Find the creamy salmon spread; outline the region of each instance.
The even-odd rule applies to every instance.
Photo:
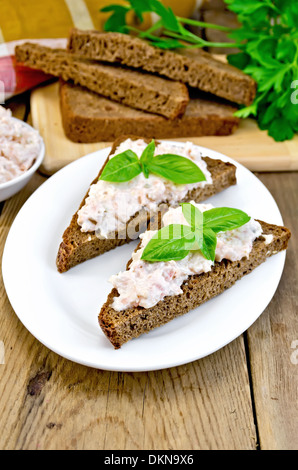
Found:
[[[203,159],[198,147],[189,142],[182,146],[175,145],[168,143],[161,143],[156,146],[155,155],[167,154],[171,153],[191,159],[204,173],[206,180],[195,184],[179,185],[160,177],[150,174],[147,179],[142,173],[126,183],[113,183],[100,180],[91,186],[84,205],[78,212],[78,222],[82,232],[95,232],[103,238],[108,238],[111,233],[125,229],[127,223],[139,210],[144,209],[149,212],[154,212],[163,201],[172,205],[179,204],[190,190],[212,184],[212,178]],[[110,158],[129,149],[136,153],[140,157],[147,145],[142,139],[134,141],[127,139],[121,143],[114,154]]]
[[[139,306],[146,308],[152,307],[167,296],[178,295],[182,293],[181,285],[191,275],[204,273],[210,271],[215,262],[205,259],[199,250],[192,251],[183,259],[179,261],[158,262],[152,263],[140,260],[144,249],[156,232],[148,230],[140,236],[142,245],[132,256],[132,261],[128,270],[111,277],[110,282],[118,291],[120,297],[115,297],[112,306],[115,310],[119,311]],[[249,256],[255,239],[262,235],[262,228],[258,221],[251,220],[241,227],[233,230],[217,233],[216,262],[225,259],[236,261]],[[178,224],[188,225],[182,212],[182,207],[172,208],[162,218],[163,226]],[[198,204],[190,202],[202,212],[213,208],[212,204]]]
[[[11,111],[0,106],[0,184],[5,183],[21,175],[32,167],[41,150],[41,138],[39,134],[36,130],[29,128],[11,117]]]

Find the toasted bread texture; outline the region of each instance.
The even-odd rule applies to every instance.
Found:
[[[149,222],[149,213],[144,209],[135,214],[128,223],[129,224],[133,221],[134,226],[139,230],[133,234],[135,238],[130,238],[127,233],[116,233],[113,238],[100,238],[93,232],[82,232],[80,227],[77,222],[78,215],[78,211],[74,214],[68,227],[64,232],[62,241],[60,245],[57,257],[57,265],[58,271],[62,273],[67,271],[71,268],[85,261],[95,257],[137,238],[139,234],[146,230]],[[236,167],[229,163],[207,157],[203,157],[211,174],[212,178],[212,183],[200,188],[189,191],[183,202],[193,200],[196,202],[200,202],[229,187],[236,184]],[[110,155],[114,154],[120,143],[129,138],[135,140],[143,137],[129,135],[118,138],[114,143],[111,150]],[[98,175],[91,184],[96,183],[103,170],[103,166]],[[87,193],[78,210],[83,206],[88,195]],[[147,139],[143,139],[148,143],[151,141]]]
[[[170,119],[174,119],[183,114],[189,101],[189,93],[185,84],[148,73],[110,64],[103,64],[95,61],[82,59],[62,49],[54,49],[31,43],[26,43],[16,47],[16,60],[31,68],[41,70],[46,73],[66,80],[71,80],[75,83],[83,86],[90,90],[119,103],[138,109],[163,116]]]
[[[140,68],[148,72],[153,72],[171,79],[180,81],[203,91],[208,92],[235,103],[247,105],[251,104],[256,94],[256,83],[252,78],[233,66],[222,62],[214,58],[211,54],[200,49],[193,50],[187,49],[180,49],[176,51],[166,50],[154,47],[142,39],[121,33],[111,32],[85,31],[72,29],[68,43],[68,50],[75,54],[85,58],[114,63],[120,63],[129,67]]]
[[[212,135],[222,136],[231,134],[238,128],[239,120],[235,115],[236,108],[228,104],[200,98],[191,98],[184,115],[173,120],[154,114],[134,109],[103,97],[87,89],[69,82],[61,82],[60,91],[60,103],[63,127],[65,134],[71,141],[81,143],[110,142],[125,134],[136,134],[148,138],[160,139],[165,138],[196,137]]]
[[[249,258],[245,257],[238,261],[233,262],[225,259],[215,263],[210,272],[190,276],[182,285],[182,294],[175,296],[168,296],[151,308],[146,309],[142,307],[131,308],[124,311],[117,311],[112,308],[113,299],[119,295],[115,287],[111,292],[98,317],[100,327],[115,349],[119,349],[126,342],[167,323],[173,319],[190,311],[223,292],[234,285],[237,281],[263,263],[268,257],[286,249],[291,233],[287,228],[273,225],[260,221],[264,235],[273,235],[272,243],[266,244],[263,235],[255,240]]]

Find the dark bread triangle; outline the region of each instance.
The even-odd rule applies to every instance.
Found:
[[[287,228],[270,224],[260,221],[265,235],[273,234],[273,239],[271,243],[265,245],[265,239],[261,236],[255,240],[249,258],[244,257],[239,261],[230,261],[225,259],[215,263],[210,272],[197,275],[189,276],[182,286],[183,293],[179,295],[166,297],[156,305],[148,309],[137,307],[118,312],[112,308],[113,299],[119,295],[115,287],[111,292],[98,317],[100,327],[115,349],[119,349],[126,342],[167,323],[173,319],[190,311],[234,285],[236,281],[252,271],[269,257],[287,248],[291,233]]]

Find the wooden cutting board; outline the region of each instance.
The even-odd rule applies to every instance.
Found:
[[[292,140],[278,143],[268,136],[266,131],[260,131],[253,119],[242,120],[238,130],[232,136],[217,136],[181,139],[174,139],[178,141],[189,141],[220,152],[232,158],[245,166],[252,171],[289,171],[298,170],[298,135]],[[82,144],[74,143],[67,139],[63,130],[60,111],[58,88],[58,82],[33,90],[31,97],[31,115],[33,127],[37,128],[45,141],[46,155],[41,170],[45,175],[51,175],[69,163],[89,153],[110,146],[112,142],[102,142],[94,144]]]

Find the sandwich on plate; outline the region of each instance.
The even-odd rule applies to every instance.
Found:
[[[162,227],[158,230],[150,228],[140,235],[141,241],[127,266],[127,270],[112,276],[110,280],[113,288],[99,314],[100,327],[115,349],[119,349],[124,343],[168,322],[175,318],[188,312],[231,287],[238,280],[252,271],[269,257],[287,248],[290,232],[287,228],[255,220],[241,210],[226,207],[216,208],[209,204],[200,204],[192,201],[169,209],[162,217]]]

